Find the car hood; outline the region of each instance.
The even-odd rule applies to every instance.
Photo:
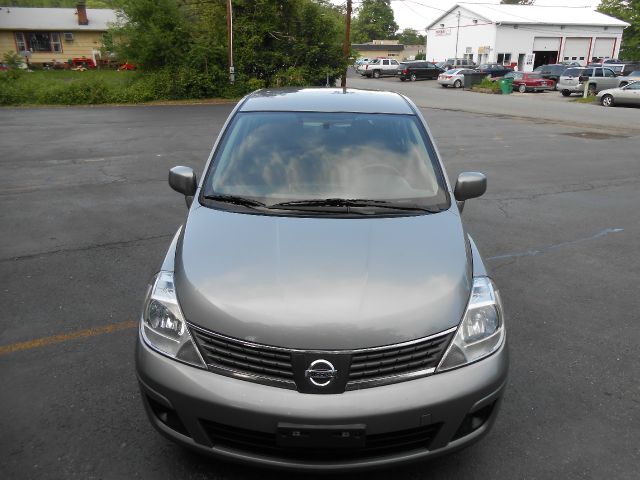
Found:
[[[435,334],[455,326],[460,322],[470,295],[472,277],[470,253],[459,215],[451,210],[429,215],[383,218],[318,218],[284,217],[232,213],[203,207],[193,207],[176,248],[175,269],[176,292],[185,317],[189,322],[224,335],[263,344],[302,349],[337,350],[362,348],[397,343]]]

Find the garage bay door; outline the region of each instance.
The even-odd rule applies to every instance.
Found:
[[[613,51],[615,44],[615,38],[598,38],[595,40],[595,44],[590,57],[601,58],[611,58],[613,55]]]
[[[560,37],[535,37],[533,51],[551,51],[556,52],[559,50],[560,42]]]
[[[590,38],[572,38],[570,37],[565,39],[565,44],[561,56],[563,61],[577,61],[584,65],[589,62],[589,57]]]

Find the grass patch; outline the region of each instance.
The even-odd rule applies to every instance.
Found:
[[[222,75],[209,74],[189,69],[179,69],[145,73],[141,72],[102,70],[76,71],[39,71],[29,72],[14,70],[0,72],[0,105],[69,105],[123,103],[138,103],[154,101],[168,101],[190,99],[219,98],[237,98],[247,91],[260,87],[255,79],[245,82],[241,79],[232,87]]]
[[[597,97],[595,96],[589,96],[585,98],[584,97],[580,97],[571,99],[572,102],[588,104],[597,103]]]

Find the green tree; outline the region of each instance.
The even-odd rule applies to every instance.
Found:
[[[425,37],[419,34],[415,29],[410,28],[406,28],[398,34],[398,39],[401,44],[409,45],[424,44],[425,42]]]
[[[612,16],[630,23],[630,27],[624,28],[620,53],[620,57],[626,60],[640,60],[640,0],[602,0],[597,10],[605,14]]]
[[[356,16],[352,24],[352,41],[356,43],[368,42],[377,39],[385,39],[394,38],[399,25],[395,22],[394,14],[390,4],[390,0],[363,0],[361,5],[356,11]]]
[[[344,35],[344,18],[340,9],[323,0],[233,0],[233,40],[234,64],[239,84],[253,79],[252,85],[296,85],[325,84],[327,75],[334,80],[347,63],[342,54]],[[125,16],[121,25],[112,30],[115,48],[121,60],[129,60],[147,70],[168,69],[202,73],[226,83],[227,53],[226,2],[219,0],[127,0],[123,7]]]
[[[191,40],[190,27],[183,12],[175,0],[129,0],[124,4],[122,9],[125,15],[121,20],[120,24],[111,35],[116,39],[115,46],[120,59],[134,61],[141,69],[152,70],[181,63],[189,51]]]

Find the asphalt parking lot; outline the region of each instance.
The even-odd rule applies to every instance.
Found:
[[[281,474],[228,464],[191,453],[163,439],[152,429],[143,412],[134,372],[135,325],[147,281],[157,269],[172,236],[186,213],[183,199],[166,185],[167,169],[176,164],[192,166],[200,173],[212,143],[233,105],[0,109],[2,322],[0,323],[0,471],[3,478],[160,478],[206,479],[281,478]],[[452,101],[459,91],[448,91],[445,100],[416,93],[451,178],[463,170],[485,171],[489,178],[488,194],[467,204],[463,217],[500,286],[508,314],[508,336],[511,356],[510,380],[496,428],[481,442],[464,451],[423,464],[347,478],[403,479],[635,479],[640,460],[640,372],[637,286],[640,278],[640,133],[637,124],[623,127],[606,119],[583,121],[583,106],[556,102],[557,109],[546,116],[480,110],[484,106]],[[623,124],[626,115],[640,115],[640,109],[611,114]],[[402,84],[402,88],[431,88],[426,82]]]

